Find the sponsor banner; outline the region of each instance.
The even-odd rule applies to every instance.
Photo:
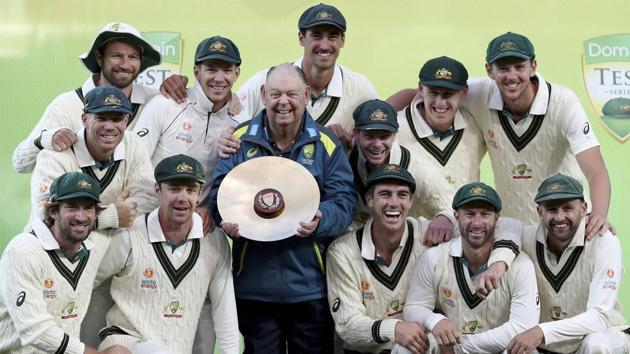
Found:
[[[181,33],[175,32],[142,32],[143,38],[149,42],[155,49],[159,51],[162,57],[162,64],[150,67],[140,74],[136,80],[136,83],[146,85],[151,87],[158,88],[165,79],[174,74],[181,74],[182,70],[183,54],[183,41]]]
[[[590,104],[595,114],[603,125],[608,133],[621,143],[626,142],[630,137],[630,34],[615,34],[589,39],[584,42],[584,53],[582,63],[584,81]]]

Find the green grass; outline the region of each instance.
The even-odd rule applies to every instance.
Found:
[[[279,0],[265,1],[195,2],[116,1],[112,2],[60,1],[49,2],[16,0],[3,2],[3,10],[0,15],[0,110],[3,121],[0,138],[3,143],[0,152],[0,183],[5,190],[0,207],[0,248],[22,229],[29,213],[29,176],[16,174],[11,167],[11,156],[14,148],[30,131],[47,105],[57,94],[80,86],[88,74],[76,57],[86,50],[95,34],[108,21],[130,22],[143,31],[172,31],[182,33],[184,43],[183,72],[191,78],[192,59],[197,43],[205,37],[219,34],[233,39],[240,48],[243,60],[240,84],[257,71],[270,65],[293,60],[301,55],[296,26],[299,15],[312,2]],[[560,83],[574,90],[586,109],[602,146],[602,151],[611,176],[613,194],[609,218],[617,227],[624,252],[630,255],[630,220],[624,210],[626,200],[630,199],[630,143],[621,144],[607,134],[598,118],[592,112],[583,83],[581,61],[583,41],[598,36],[628,32],[625,0],[605,0],[597,4],[583,0],[572,1],[569,7],[566,2],[537,0],[528,2],[494,1],[443,1],[437,2],[403,1],[377,2],[350,0],[334,2],[346,16],[348,23],[346,42],[340,59],[341,63],[368,76],[383,99],[402,87],[416,86],[419,66],[429,58],[445,54],[460,59],[467,67],[472,76],[484,76],[483,62],[487,42],[494,36],[509,30],[526,34],[535,43],[539,70],[547,80]],[[621,299],[626,308],[630,306],[630,294],[626,283],[620,290]],[[491,181],[490,167],[486,161],[483,176],[484,181]],[[624,262],[626,269],[630,264],[627,256]]]

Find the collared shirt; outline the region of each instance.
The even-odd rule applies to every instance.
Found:
[[[361,256],[365,259],[374,261],[378,264],[380,268],[386,268],[386,272],[390,272],[394,267],[391,269],[387,269],[392,265],[397,265],[408,237],[408,230],[406,226],[400,241],[396,249],[392,255],[391,261],[387,261],[379,255],[372,239],[371,228],[374,219],[370,219],[366,224],[363,232],[361,248]]]
[[[426,121],[422,115],[420,110],[418,106],[423,104],[422,94],[417,94],[414,98],[411,104],[411,114],[416,124],[417,132],[420,138],[432,136],[434,135],[434,130]],[[454,120],[452,126],[448,129],[459,130],[467,128],[467,123],[462,115],[458,110],[455,114]],[[439,139],[441,140],[446,138],[446,136]]]
[[[311,107],[317,109],[321,105],[323,101],[322,99],[328,96],[337,97],[342,97],[343,89],[343,76],[339,65],[335,65],[333,75],[330,81],[326,87],[318,97],[311,96]],[[302,68],[303,57],[302,57],[293,62],[293,65],[297,66]]]

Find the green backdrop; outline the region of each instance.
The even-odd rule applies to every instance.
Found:
[[[297,18],[311,2],[288,0],[254,1],[125,1],[121,0],[99,1],[71,0],[48,1],[0,0],[0,110],[3,122],[0,137],[3,143],[0,152],[0,184],[5,188],[0,205],[0,248],[22,229],[29,213],[29,175],[16,174],[11,165],[11,156],[15,147],[30,131],[50,101],[58,94],[80,86],[89,74],[76,57],[87,50],[94,36],[107,22],[120,21],[131,23],[141,31],[180,32],[183,39],[183,73],[192,77],[192,60],[197,43],[205,37],[219,34],[233,39],[240,48],[243,60],[238,86],[255,72],[270,65],[293,60],[302,54],[297,39]],[[508,30],[526,34],[535,44],[539,70],[547,80],[565,85],[574,90],[584,105],[601,144],[601,149],[610,173],[613,192],[609,218],[616,226],[625,252],[630,255],[630,219],[622,204],[630,197],[630,142],[623,144],[609,134],[589,102],[582,72],[583,43],[591,38],[629,32],[626,0],[575,1],[490,1],[364,1],[332,1],[345,14],[348,24],[346,43],[340,58],[341,63],[367,76],[384,99],[402,87],[415,87],[420,64],[430,58],[445,54],[459,59],[467,66],[471,76],[484,76],[485,47],[491,38]],[[624,306],[630,305],[627,282],[620,291]],[[483,179],[491,183],[491,173],[485,161]]]

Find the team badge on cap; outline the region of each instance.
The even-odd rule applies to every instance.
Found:
[[[378,121],[382,122],[383,121],[387,121],[388,115],[379,109],[377,109],[370,115],[370,119],[373,121]]]
[[[385,167],[384,170],[385,173],[400,173],[401,168],[397,165],[389,165]]]
[[[507,42],[502,42],[500,46],[500,50],[503,51],[510,50],[514,50],[518,49],[518,47],[514,42],[510,41],[505,41]]]
[[[110,95],[104,100],[104,104],[107,105],[121,105],[121,100],[115,96],[114,95]]]
[[[442,80],[452,80],[452,74],[448,69],[444,68],[440,68],[435,74],[435,79]]]
[[[483,195],[485,190],[480,187],[476,187],[472,189],[471,189],[469,194],[472,195]]]
[[[85,180],[79,180],[77,184],[79,188],[84,189],[90,189],[92,188],[92,184],[89,181]]]
[[[332,19],[333,17],[333,15],[325,11],[321,11],[317,13],[316,16],[317,19]]]
[[[221,42],[220,41],[216,41],[212,43],[209,48],[209,51],[214,52],[225,52],[227,48],[227,46]]]
[[[193,169],[194,168],[186,163],[181,163],[179,164],[178,164],[175,170],[179,173],[192,173]]]

